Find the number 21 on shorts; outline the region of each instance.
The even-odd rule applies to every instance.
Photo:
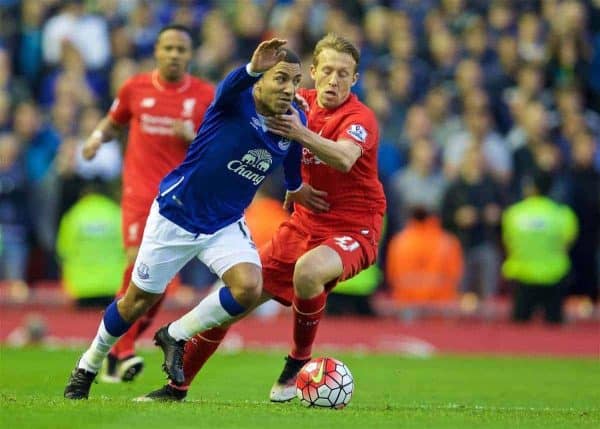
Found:
[[[359,243],[354,239],[352,237],[346,236],[343,236],[339,237],[334,237],[334,239],[337,245],[345,251],[351,252],[355,250],[359,247]]]

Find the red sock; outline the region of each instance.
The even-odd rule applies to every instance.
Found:
[[[228,332],[229,327],[216,327],[200,333],[186,343],[184,355],[184,371],[185,379],[182,386],[176,386],[170,383],[174,387],[183,390],[187,390],[195,377],[209,358],[213,355]]]
[[[295,296],[293,300],[294,325],[293,330],[293,337],[294,343],[290,357],[297,359],[307,359],[311,357],[312,349],[319,323],[324,311],[327,296],[325,292],[315,297],[307,299],[302,299]]]

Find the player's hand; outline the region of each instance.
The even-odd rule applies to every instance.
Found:
[[[302,111],[306,113],[310,111],[310,107],[306,99],[297,93],[296,93],[294,97],[294,100],[298,106],[302,109]]]
[[[329,211],[330,206],[326,199],[327,195],[327,192],[316,189],[304,182],[302,186],[297,192],[286,192],[284,204],[284,208],[288,210],[292,207],[293,203],[298,203],[306,207],[316,213],[321,213]]]
[[[102,144],[102,133],[99,131],[94,131],[90,136],[85,142],[83,146],[82,151],[83,157],[87,160],[93,159],[96,155],[99,149]]]
[[[277,135],[285,137],[294,140],[299,141],[301,140],[300,136],[305,129],[305,127],[302,123],[298,111],[293,107],[291,107],[291,113],[287,114],[265,117],[265,124],[268,130]]]
[[[176,137],[180,138],[187,142],[191,142],[195,137],[195,132],[193,128],[193,123],[190,121],[185,121],[178,119],[174,120],[172,125],[172,129]]]
[[[250,64],[251,71],[257,73],[263,73],[275,65],[285,57],[285,53],[280,48],[288,42],[286,40],[274,38],[270,40],[260,43],[254,52],[251,59]]]

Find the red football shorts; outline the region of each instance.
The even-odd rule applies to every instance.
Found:
[[[308,229],[293,219],[281,224],[271,241],[260,248],[263,278],[263,287],[266,292],[272,295],[276,300],[285,305],[291,305],[294,294],[293,283],[293,278],[295,263],[302,255],[320,245],[328,246],[339,254],[343,265],[343,272],[341,276],[325,286],[328,292],[335,287],[338,281],[342,281],[352,277],[375,262],[377,254],[377,242],[370,236],[363,236],[360,232],[338,231],[334,234],[315,236]]]
[[[139,247],[141,243],[146,222],[152,201],[148,204],[134,204],[123,201],[122,206],[122,231],[124,248]]]

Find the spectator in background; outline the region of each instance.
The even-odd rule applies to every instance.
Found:
[[[467,57],[476,61],[481,67],[487,83],[487,77],[491,75],[498,67],[496,54],[490,47],[488,43],[488,35],[485,20],[480,17],[476,17],[467,24],[462,34],[462,42],[465,48],[465,53]]]
[[[81,105],[86,106],[93,105],[97,100],[101,100],[107,89],[107,84],[101,75],[87,70],[82,55],[71,42],[64,41],[62,49],[59,67],[45,76],[41,83],[39,100],[41,104],[47,107],[66,98],[72,103],[76,102]]]
[[[19,42],[15,57],[16,68],[21,75],[25,77],[29,85],[36,91],[43,69],[42,46],[42,25],[44,17],[48,7],[46,3],[36,0],[23,0],[21,7],[21,24],[19,32]]]
[[[225,20],[222,11],[215,9],[206,14],[202,28],[201,44],[196,51],[195,62],[201,75],[212,81],[216,81],[220,79],[231,65],[233,59],[233,55],[237,49],[237,41],[231,28]]]
[[[22,146],[12,133],[1,133],[0,138],[0,281],[5,282],[8,289],[8,294],[11,299],[17,301],[24,301],[28,296],[29,292],[26,277],[27,264],[29,253],[29,237],[30,227],[29,210],[27,198],[28,186]]]
[[[410,160],[407,168],[397,172],[391,179],[388,190],[389,212],[389,229],[391,233],[395,233],[404,227],[409,218],[414,217],[422,219],[431,215],[438,215],[444,190],[447,182],[444,177],[436,168],[436,147],[433,142],[425,138],[418,138],[410,148]]]
[[[408,159],[408,154],[413,143],[420,138],[431,139],[432,135],[432,124],[425,108],[419,104],[414,104],[408,109],[402,133],[399,137],[398,145],[404,159]],[[435,142],[439,144],[441,142]]]
[[[432,59],[432,81],[442,83],[450,83],[453,79],[456,67],[460,58],[460,53],[458,43],[455,37],[449,32],[442,28],[430,35],[429,44],[429,49]]]
[[[595,258],[600,245],[600,172],[594,168],[594,158],[598,150],[598,143],[591,134],[581,130],[572,141],[572,163],[567,177],[568,183],[568,204],[576,215],[579,221],[579,233],[571,251],[572,264],[573,270],[572,281],[570,285],[569,294],[585,296],[591,302],[597,303],[598,299],[599,276],[597,264]]]
[[[497,41],[502,36],[510,33],[514,33],[515,17],[515,11],[511,8],[510,1],[506,0],[493,0],[489,6],[487,14],[487,21],[488,27],[492,41]]]
[[[432,138],[435,143],[437,148],[443,147],[452,135],[458,134],[462,129],[463,125],[459,117],[454,113],[451,101],[450,91],[442,85],[431,87],[425,97],[424,104],[427,115],[431,121],[432,133]]]
[[[116,139],[104,144],[96,157],[92,160],[85,160],[82,153],[85,140],[91,134],[98,123],[103,118],[100,110],[94,107],[88,107],[83,110],[80,115],[78,134],[64,139],[56,159],[56,169],[60,179],[60,202],[59,217],[63,216],[68,209],[81,198],[82,189],[88,181],[95,180],[105,185],[99,190],[110,189],[109,184],[114,183],[120,178],[123,161],[120,144]]]
[[[542,23],[538,15],[533,11],[522,14],[518,20],[518,27],[517,32],[518,36],[518,49],[520,57],[524,62],[541,65],[546,59],[546,44],[544,36]]]
[[[12,100],[15,104],[31,97],[30,90],[26,81],[20,77],[13,74],[13,66],[10,55],[10,52],[0,44],[0,91],[6,92],[6,93]]]
[[[86,12],[84,2],[80,0],[66,0],[62,2],[60,12],[49,19],[43,27],[42,41],[44,61],[50,66],[56,66],[60,61],[65,44],[72,44],[82,56],[85,64],[91,70],[98,70],[107,66],[110,58],[110,48],[108,28],[105,20],[99,16],[92,15]]]
[[[497,67],[493,70],[486,72],[486,85],[489,90],[492,102],[492,106],[499,130],[505,134],[513,125],[514,119],[518,119],[518,117],[513,118],[509,110],[507,99],[510,98],[509,91],[507,95],[507,89],[515,86],[519,61],[516,38],[511,35],[504,35],[498,39],[496,50],[497,54]]]
[[[12,127],[12,110],[10,104],[10,97],[8,93],[0,88],[0,132],[8,132]]]
[[[14,133],[23,152],[29,190],[28,194],[30,207],[35,208],[31,213],[31,218],[35,242],[41,249],[43,253],[42,257],[45,271],[44,275],[51,279],[55,274],[54,259],[54,250],[56,237],[58,201],[56,197],[58,189],[58,183],[54,166],[54,161],[61,143],[60,138],[53,126],[45,122],[36,104],[29,100],[20,103],[16,106],[13,125]]]
[[[389,71],[393,63],[400,61],[407,64],[410,68],[414,77],[414,86],[420,96],[429,85],[430,67],[427,62],[417,56],[417,42],[410,27],[403,31],[394,26],[394,30],[389,34],[389,55],[384,57],[384,65]]]
[[[245,213],[246,221],[254,242],[258,249],[269,242],[281,223],[289,218],[289,213],[284,209],[280,200],[270,196],[261,188],[256,194],[252,202],[247,209]]]
[[[477,303],[482,300],[486,303],[497,291],[500,261],[500,255],[498,247],[498,235],[502,206],[501,189],[494,181],[487,171],[482,149],[476,145],[471,145],[464,154],[458,176],[449,185],[444,195],[441,210],[443,227],[458,237],[463,248],[465,266],[461,289],[465,310],[474,311],[477,307]]]
[[[79,306],[105,306],[113,300],[115,292],[119,289],[125,261],[125,252],[122,244],[121,223],[121,210],[116,202],[99,192],[98,185],[90,182],[84,187],[82,198],[71,206],[61,219],[57,237],[57,251],[61,264],[61,277],[64,288],[68,295],[75,299]]]
[[[492,127],[492,118],[487,106],[480,108],[471,108],[467,107],[463,115],[463,119],[466,127],[463,132],[451,136],[444,150],[444,173],[451,179],[455,178],[463,162],[466,152],[472,144],[481,150],[486,170],[497,183],[508,186],[512,170],[512,161],[510,152],[505,141]]]
[[[265,10],[258,2],[244,0],[228,2],[228,6],[232,9],[231,13],[232,17],[233,25],[237,35],[238,47],[237,55],[243,58],[250,57],[255,47],[263,38],[266,24],[265,19]]]
[[[544,152],[544,148],[552,144],[549,140],[549,132],[548,113],[542,103],[538,102],[533,102],[526,104],[522,111],[522,118],[521,123],[523,132],[521,133],[522,139],[515,139],[512,144],[518,144],[513,149],[513,157],[514,173],[512,183],[512,196],[518,200],[522,198],[523,188],[531,178],[531,176],[539,167],[537,154]],[[517,134],[516,129],[513,135]]]
[[[467,58],[462,60],[457,64],[454,79],[454,85],[456,96],[463,101],[466,97],[473,89],[482,88],[484,81],[484,73],[480,64],[473,59]]]
[[[550,323],[563,323],[564,282],[570,268],[568,249],[577,235],[577,218],[570,208],[557,204],[547,196],[552,186],[552,177],[545,173],[539,172],[534,175],[533,180],[526,190],[526,199],[508,208],[502,218],[502,232],[507,254],[502,270],[505,277],[514,281],[513,317],[516,322],[524,322],[529,320],[538,306],[544,307],[546,321]]]
[[[404,229],[393,236],[388,247],[386,262],[386,277],[395,305],[399,307],[414,305],[438,303],[451,303],[456,300],[460,282],[463,275],[463,256],[460,243],[455,236],[443,230],[438,217],[434,215],[423,216],[421,212],[415,211]]]

